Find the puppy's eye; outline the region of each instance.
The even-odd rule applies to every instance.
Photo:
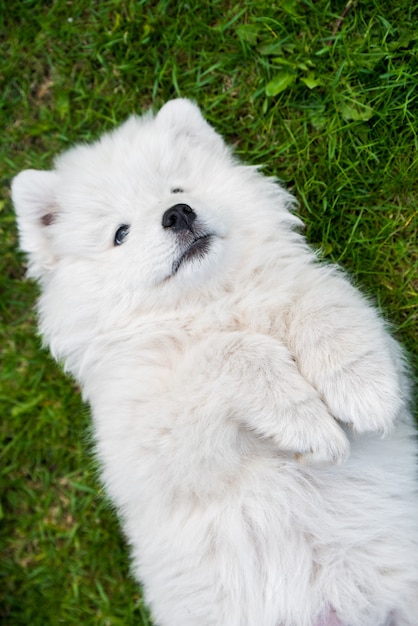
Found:
[[[171,188],[171,193],[183,193],[183,189],[176,187],[172,189]]]
[[[117,246],[121,245],[126,239],[130,229],[129,225],[121,225],[117,230],[115,234],[114,241],[114,245]]]

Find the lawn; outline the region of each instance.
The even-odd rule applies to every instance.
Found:
[[[135,112],[139,113],[180,95],[196,99],[206,115],[247,163],[264,165],[265,172],[277,177],[297,196],[308,239],[326,259],[340,263],[375,301],[408,351],[415,354],[418,295],[417,237],[418,175],[418,5],[408,0],[355,2],[315,0],[181,1],[0,0],[0,126],[3,132],[0,147],[0,300],[1,510],[0,618],[4,626],[94,625],[107,626],[151,625],[138,587],[130,577],[127,550],[114,513],[101,489],[90,441],[88,408],[82,405],[76,385],[65,377],[40,345],[33,308],[37,293],[36,285],[24,280],[24,259],[17,249],[17,235],[9,190],[11,178],[23,168],[50,168],[54,155],[76,142],[90,140]]]

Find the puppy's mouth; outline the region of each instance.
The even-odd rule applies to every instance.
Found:
[[[192,240],[187,244],[184,250],[177,259],[173,262],[172,269],[172,275],[175,275],[181,266],[185,263],[192,260],[201,260],[206,256],[210,249],[213,236],[212,234],[203,234],[198,236],[194,236]]]

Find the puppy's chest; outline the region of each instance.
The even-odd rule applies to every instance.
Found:
[[[248,332],[271,336],[280,341],[286,341],[286,314],[290,307],[290,303],[266,306],[268,304],[261,299],[250,306],[244,302],[231,306],[209,308],[197,316],[185,321],[184,326],[189,335],[197,341],[203,338],[207,338],[211,333],[228,332]]]
[[[243,309],[235,307],[177,319],[167,318],[151,322],[123,343],[116,342],[107,348],[106,365],[101,366],[100,380],[91,401],[95,418],[96,432],[104,457],[118,455],[122,449],[127,463],[134,465],[139,473],[146,472],[158,477],[164,467],[164,475],[172,476],[184,486],[195,482],[196,476],[203,476],[217,484],[235,480],[242,468],[264,455],[271,456],[268,442],[260,442],[246,429],[241,427],[236,419],[236,409],[231,393],[228,367],[224,368],[224,336],[259,333],[280,338],[284,326],[280,314],[255,307]]]

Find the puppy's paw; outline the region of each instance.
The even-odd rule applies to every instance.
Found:
[[[309,275],[312,285],[308,284],[308,274],[302,279],[305,283],[305,290],[288,320],[288,345],[302,375],[314,388],[335,418],[350,425],[356,432],[375,432],[383,434],[390,432],[403,407],[402,390],[404,371],[403,357],[395,340],[388,334],[384,324],[377,314],[359,294],[342,276],[331,272],[322,275],[317,282],[313,273]]]
[[[300,453],[296,453],[295,457],[300,463],[312,465],[327,465],[332,464],[341,465],[347,460],[350,450],[350,444],[343,430],[334,422],[334,427],[326,428],[318,427],[318,438],[312,444],[309,450]]]
[[[276,439],[278,447],[283,447],[294,452],[296,460],[305,464],[341,464],[347,459],[350,449],[349,441],[345,433],[328,411],[319,398],[311,398],[309,402],[304,402],[294,406],[292,418],[287,420],[288,426]]]
[[[332,464],[337,465],[342,465],[348,458],[350,450],[350,445],[347,438],[340,428],[338,432],[333,433],[328,439],[324,438],[318,446],[313,447],[308,451],[301,453],[296,453],[295,456],[296,460],[302,464],[309,465],[328,465]]]
[[[358,363],[343,369],[332,377],[328,384],[324,385],[323,394],[324,400],[332,414],[341,421],[351,425],[354,430],[360,433],[369,432],[375,432],[385,436],[390,432],[403,406],[402,395],[396,372],[383,368],[377,361],[373,363]]]

